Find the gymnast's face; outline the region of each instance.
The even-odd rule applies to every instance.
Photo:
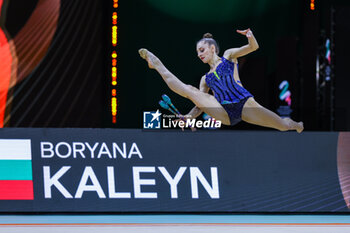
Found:
[[[197,56],[201,59],[203,63],[207,63],[212,59],[215,52],[215,46],[213,45],[209,46],[209,44],[203,41],[201,41],[197,43]]]

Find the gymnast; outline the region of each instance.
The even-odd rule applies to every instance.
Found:
[[[226,125],[234,125],[242,120],[248,123],[276,129],[281,131],[296,130],[299,134],[304,130],[303,122],[296,122],[289,118],[282,118],[273,112],[265,108],[255,101],[254,96],[243,87],[238,74],[238,62],[237,58],[244,56],[258,49],[259,46],[251,30],[248,29],[244,30],[237,30],[238,33],[247,37],[248,41],[247,45],[237,48],[232,48],[225,51],[222,57],[218,56],[220,49],[210,33],[206,33],[201,40],[198,41],[196,47],[198,56],[202,61],[210,66],[209,72],[202,76],[199,89],[185,84],[172,74],[155,55],[146,49],[139,49],[140,56],[148,62],[149,68],[154,69],[158,72],[171,90],[180,95],[191,100],[196,106],[185,116],[197,117],[203,112],[220,121]],[[214,95],[208,94],[210,88]]]

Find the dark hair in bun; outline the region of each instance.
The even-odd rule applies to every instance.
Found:
[[[208,44],[209,44],[209,46],[213,45],[215,46],[216,54],[219,54],[219,47],[217,43],[213,38],[213,35],[210,33],[206,33],[202,36],[204,37],[198,41],[197,44],[202,41],[203,41]]]
[[[205,33],[203,36],[203,38],[212,38],[213,40],[213,35],[210,33]]]

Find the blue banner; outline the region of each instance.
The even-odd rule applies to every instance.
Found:
[[[21,150],[23,154],[31,156],[33,189],[33,199],[20,199],[21,195],[0,199],[0,212],[294,212],[348,212],[347,187],[347,168],[340,165],[346,160],[349,149],[346,142],[350,137],[348,133],[335,133],[305,132],[301,134],[289,132],[285,133],[270,131],[200,131],[196,132],[166,131],[153,131],[124,129],[0,129],[0,157],[4,154],[8,157],[17,150],[16,145],[23,145],[23,139],[31,145],[29,151]],[[339,155],[339,145],[343,153]],[[343,140],[338,143],[338,136]],[[22,192],[19,188],[14,192]]]

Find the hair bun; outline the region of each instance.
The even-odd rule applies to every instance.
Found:
[[[203,38],[209,38],[213,39],[213,35],[210,33],[205,33],[203,36]]]

